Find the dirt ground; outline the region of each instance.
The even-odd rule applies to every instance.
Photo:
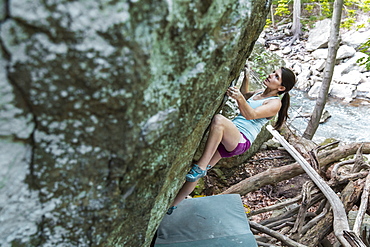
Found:
[[[208,196],[217,194],[225,190],[231,186],[247,178],[273,167],[278,167],[290,164],[295,162],[294,160],[287,151],[279,149],[274,149],[272,150],[261,150],[237,168],[229,169],[218,169],[211,170],[204,180],[204,188],[202,191],[198,191],[197,194]],[[291,179],[277,183],[279,184],[265,186],[254,192],[242,195],[242,199],[246,212],[271,205],[272,205],[281,200],[294,197],[299,194],[305,181],[310,180],[307,175],[304,174]],[[271,212],[270,212],[251,217],[251,220],[258,222],[271,216]]]

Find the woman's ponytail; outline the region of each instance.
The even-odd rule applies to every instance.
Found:
[[[282,91],[281,94],[285,93],[284,94],[281,100],[282,104],[278,114],[278,118],[274,126],[275,129],[280,129],[288,117],[288,109],[290,105],[290,96],[288,92],[293,88],[296,82],[296,78],[294,73],[289,69],[288,69],[284,67],[281,68],[282,74],[282,86],[284,86],[286,91]]]
[[[290,96],[288,92],[285,92],[281,100],[282,104],[281,108],[280,109],[278,114],[278,118],[274,126],[275,129],[279,130],[288,117],[288,109],[290,105]]]

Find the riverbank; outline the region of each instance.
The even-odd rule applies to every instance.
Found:
[[[368,122],[370,99],[370,71],[367,71],[365,66],[359,65],[356,61],[361,57],[369,56],[359,51],[359,46],[370,38],[370,27],[367,23],[364,28],[357,30],[341,30],[342,40],[337,55],[337,60],[329,92],[329,96],[325,109],[328,115],[325,122],[320,125],[312,140],[319,144],[329,137],[344,142],[353,142],[370,141],[370,131],[368,127]],[[327,45],[330,32],[330,20],[326,19],[316,23],[315,27],[309,31],[304,32],[301,37],[290,45],[292,36],[288,36],[291,23],[272,28],[265,29],[257,41],[257,45],[265,47],[265,50],[282,60],[286,67],[292,68],[297,75],[296,89],[292,91],[291,104],[288,123],[297,130],[299,134],[303,134],[309,120],[308,116],[312,113],[323,78],[325,61],[327,54]]]
[[[303,33],[298,40],[289,45],[291,41],[292,37],[288,35],[291,23],[274,28],[265,29],[258,40],[258,42],[266,47],[270,51],[283,59],[287,67],[292,68],[297,75],[297,89],[307,92],[307,96],[313,99],[317,98],[318,94],[323,78],[325,62],[328,52],[328,42],[330,31],[331,19],[324,19],[324,20],[316,22],[315,27],[310,30]],[[337,54],[337,59],[329,92],[329,97],[342,100],[346,103],[352,103],[356,105],[364,105],[368,106],[370,103],[370,71],[366,70],[366,66],[357,64],[358,59],[363,58],[367,59],[368,55],[360,51],[359,46],[370,38],[370,26],[367,22],[365,26],[358,30],[341,30],[341,42]]]

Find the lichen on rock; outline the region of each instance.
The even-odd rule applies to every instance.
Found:
[[[220,107],[227,87],[238,76],[262,29],[269,9],[268,2],[247,0],[231,1],[214,0],[206,1],[69,1],[13,0],[7,2],[8,13],[1,23],[2,63],[5,73],[1,78],[7,78],[15,99],[1,104],[20,109],[22,124],[16,123],[17,127],[26,126],[24,134],[19,131],[2,132],[8,137],[16,135],[31,147],[29,159],[25,159],[29,171],[21,187],[30,191],[37,213],[32,214],[33,224],[32,230],[18,237],[21,221],[9,238],[0,238],[0,244],[16,244],[20,246],[76,245],[81,246],[145,246],[149,244],[154,233],[169,204],[184,181],[184,177],[212,117]],[[6,232],[7,224],[0,224],[0,236]]]

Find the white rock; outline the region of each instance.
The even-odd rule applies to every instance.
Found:
[[[361,44],[365,43],[369,38],[370,40],[370,30],[365,31],[363,32],[359,32],[355,30],[352,30],[342,35],[342,43],[354,48],[358,48]]]
[[[311,29],[309,33],[308,42],[307,40],[306,48],[308,51],[312,51],[317,49],[320,48],[327,47],[330,31],[331,20],[329,19],[324,19],[324,20],[316,22],[315,27],[316,28]]]
[[[356,52],[354,56],[344,63],[335,66],[333,75],[333,79],[337,81],[340,81],[340,78],[345,74],[349,73],[349,72],[354,70],[362,72],[366,71],[366,70],[365,66],[360,66],[357,62],[357,60],[363,57],[367,58],[369,56],[361,52]]]
[[[311,55],[316,59],[326,59],[328,55],[328,49],[316,49],[318,50],[313,51]]]
[[[356,51],[354,48],[346,45],[341,45],[343,46],[340,46],[337,52],[337,56],[336,59],[342,59],[352,57],[355,55]]]
[[[341,77],[340,78],[338,82],[340,84],[346,84],[357,85],[363,81],[362,75],[359,71],[355,71],[354,69],[354,71],[350,71],[349,73],[344,75]]]
[[[322,77],[316,76],[311,76],[311,79],[313,82],[314,85],[317,81],[318,82],[322,83],[323,80]]]
[[[300,74],[302,71],[302,66],[300,64],[296,63],[297,64],[293,64],[295,65],[291,67],[293,67],[293,71],[297,74]]]
[[[342,64],[337,65],[334,67],[333,76],[333,80],[335,80],[339,81],[342,76],[342,74],[346,74],[343,71],[347,70],[348,66],[348,65],[344,63]]]
[[[345,84],[331,83],[331,86],[329,92],[330,95],[337,98],[343,99],[347,102],[351,102],[354,97],[356,96],[356,91],[355,93],[356,87],[355,85]]]
[[[282,51],[283,54],[286,55],[290,53],[291,53],[292,50],[290,46],[286,46]]]
[[[357,86],[357,97],[369,98],[370,100],[370,79],[367,79],[366,81],[362,83]]]
[[[304,58],[304,62],[308,62],[312,60],[312,57],[310,56],[305,56]]]
[[[270,44],[269,49],[270,51],[274,51],[279,50],[279,46],[275,44]]]
[[[311,79],[312,77],[312,76],[316,76],[317,77],[321,76],[322,77],[323,76],[323,72],[322,71],[318,71],[318,70],[312,68],[312,70],[311,68],[312,74]]]
[[[356,52],[353,57],[346,61],[346,64],[349,64],[356,68],[356,70],[363,72],[367,71],[366,67],[364,65],[360,65],[356,62],[361,58],[365,58],[366,59],[370,56],[366,54],[361,52]],[[351,68],[347,73],[351,70],[353,69]]]
[[[265,39],[260,37],[261,38],[258,38],[256,42],[260,44],[265,45],[266,41]]]
[[[300,61],[305,61],[305,56],[301,54],[297,54],[297,59],[302,60]]]
[[[320,60],[315,60],[313,65],[312,66],[312,70],[320,71],[320,72],[324,70],[326,62],[326,60],[324,59],[318,59]]]
[[[342,45],[344,46],[340,46],[337,52],[337,54],[336,59],[338,60],[348,58],[354,56],[356,52],[356,50],[352,47],[346,46],[348,45]],[[328,49],[318,49],[312,52],[312,56],[316,59],[326,59],[328,55]]]
[[[311,87],[311,88],[308,93],[308,96],[312,98],[317,98],[319,94],[320,89],[322,84],[322,82],[318,81]]]
[[[305,90],[306,88],[310,86],[309,77],[310,77],[312,72],[311,71],[309,68],[309,65],[305,64],[302,64],[301,69],[302,70],[301,73],[298,74],[297,78],[297,82],[295,86],[297,88],[301,90]]]

